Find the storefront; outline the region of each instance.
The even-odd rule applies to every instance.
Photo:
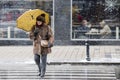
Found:
[[[9,4],[11,2],[19,2],[19,5],[21,5],[21,7],[17,8],[17,10],[21,11],[19,12],[15,11],[15,14],[21,13],[19,15],[23,13],[25,11],[29,9],[39,8],[45,10],[45,11],[50,13],[51,17],[54,14],[53,23],[54,23],[53,29],[54,33],[55,41],[55,45],[81,45],[81,44],[85,45],[85,41],[88,40],[92,41],[91,45],[92,43],[93,45],[96,41],[98,46],[99,41],[98,43],[97,40],[105,43],[110,42],[110,44],[115,44],[119,45],[120,39],[120,1],[118,0],[23,0],[25,1],[17,0],[10,0]],[[22,30],[15,28],[16,27],[15,20],[17,18],[14,14],[11,21],[11,15],[10,17],[8,16],[6,22],[6,17],[5,10],[15,10],[16,8],[15,8],[12,6],[6,7],[6,4],[9,0],[5,1],[3,0],[1,1],[0,2],[0,10],[4,10],[2,11],[4,12],[0,13],[0,36],[1,38],[7,39],[9,38],[22,39],[22,38],[29,39],[28,37],[28,33],[27,33]],[[80,12],[76,12],[82,16],[78,18],[82,20],[82,18],[88,21],[89,24],[90,22],[90,29],[92,33],[87,33],[86,34],[83,29],[81,32],[81,28],[79,28],[81,24],[81,20],[79,23],[78,20],[72,19],[76,17],[72,17],[73,13],[72,9],[75,4],[77,8],[77,9],[74,10]],[[101,36],[100,32],[101,30],[100,24],[99,24],[102,20],[108,25],[110,29],[108,30],[111,34],[110,38],[106,38],[102,39]],[[13,29],[13,32],[11,36],[8,36],[8,32]],[[7,28],[12,25],[13,28]],[[2,33],[3,30],[6,35],[3,35],[3,31]],[[0,44],[4,43],[1,40]],[[85,33],[82,37],[80,36],[84,33]],[[18,3],[17,5],[13,4],[18,7]],[[6,28],[2,26],[7,26]],[[23,44],[28,44],[27,42]],[[54,13],[53,14],[53,9],[54,11]],[[17,43],[20,44],[22,43]],[[53,3],[54,1],[54,5]],[[4,3],[4,7],[3,5]],[[32,8],[31,6],[32,4]],[[24,5],[24,9],[23,7]],[[10,44],[9,42],[8,44]],[[12,42],[11,44],[13,44]],[[113,2],[110,2],[111,1]],[[6,29],[3,29],[4,28]],[[22,35],[19,35],[20,34]]]
[[[118,0],[72,0],[72,23],[71,28],[72,26],[71,39],[73,40],[77,40],[75,39],[79,40],[90,39],[90,40],[95,39],[99,40],[102,39],[118,39],[116,40],[120,39],[120,1]]]

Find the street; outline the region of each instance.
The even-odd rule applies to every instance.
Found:
[[[69,64],[57,65],[48,65],[47,68],[46,74],[44,78],[42,79],[38,75],[38,71],[36,65],[32,64],[16,64],[12,65],[11,64],[7,65],[4,65],[0,66],[0,80],[117,80],[116,79],[114,70],[115,66],[111,65],[112,66],[108,65],[73,65]]]
[[[118,69],[120,65],[119,62],[119,48],[120,50],[119,46],[90,46],[90,55],[91,61],[87,61],[86,58],[86,51],[85,46],[54,46],[52,49],[52,53],[50,54],[48,54],[47,65],[48,63],[47,68],[46,75],[43,80],[116,80],[116,73],[119,77],[119,70],[116,70],[117,67]],[[1,46],[0,49],[1,50],[0,55],[0,80],[39,80],[41,79],[39,75],[38,77],[38,71],[34,61],[34,56],[32,52],[32,46]]]

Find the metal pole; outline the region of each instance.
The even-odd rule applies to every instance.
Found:
[[[8,27],[8,38],[11,38],[11,27]]]
[[[119,39],[119,27],[117,25],[116,30],[116,39]]]
[[[87,41],[89,40],[85,41],[86,47],[86,56],[87,56],[86,60],[89,61],[90,61],[90,57],[89,50],[89,41]]]

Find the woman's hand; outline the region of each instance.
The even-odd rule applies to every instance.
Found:
[[[53,45],[49,40],[48,42],[48,48],[54,47],[53,46]]]

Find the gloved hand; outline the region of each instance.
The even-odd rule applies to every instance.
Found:
[[[34,36],[36,37],[38,35],[39,31],[40,30],[35,29],[34,32]]]
[[[36,40],[39,32],[39,29],[36,28],[34,31],[34,38],[35,36],[34,40]]]
[[[53,44],[48,41],[48,48],[54,47],[53,46]]]

